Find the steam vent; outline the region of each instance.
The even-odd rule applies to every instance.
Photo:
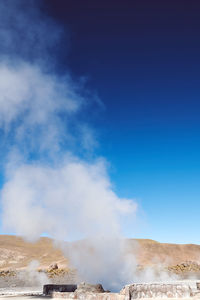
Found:
[[[104,290],[101,284],[94,285],[83,283],[79,285],[45,285],[43,289],[43,294],[51,296],[54,298],[74,299],[89,300],[127,300],[147,298],[186,298],[200,298],[200,282],[194,281],[179,281],[181,282],[159,283],[146,283],[142,284],[134,283],[136,284],[127,285],[118,293],[112,293]]]

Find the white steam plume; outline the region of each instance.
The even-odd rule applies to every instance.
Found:
[[[61,166],[45,166],[41,164],[25,164],[18,167],[10,172],[2,190],[3,205],[4,211],[3,220],[5,225],[10,229],[14,228],[16,232],[21,234],[30,240],[37,239],[42,233],[46,232],[55,238],[60,239],[69,239],[102,236],[106,235],[110,237],[117,238],[120,233],[120,224],[121,218],[129,213],[135,213],[136,206],[132,201],[118,198],[112,190],[109,180],[106,174],[104,163],[101,161],[91,164],[85,162],[71,157],[63,161]],[[16,207],[19,207],[16,214]]]
[[[115,288],[132,280],[133,266],[124,254],[124,246],[121,242],[123,230],[123,220],[128,218],[133,221],[137,205],[133,200],[121,199],[114,192],[107,172],[105,160],[101,158],[90,159],[90,161],[84,159],[84,151],[88,151],[96,143],[88,126],[78,119],[88,101],[80,95],[78,86],[73,83],[68,72],[63,76],[58,75],[53,69],[53,60],[49,53],[49,48],[53,49],[61,30],[54,23],[42,16],[34,1],[21,1],[1,0],[0,9],[2,15],[0,35],[1,42],[5,44],[0,53],[0,130],[1,138],[4,143],[2,147],[2,153],[9,152],[3,156],[4,166],[4,184],[1,191],[2,218],[5,228],[32,241],[45,233],[58,240],[66,240],[85,239],[84,246],[78,247],[74,244],[65,250],[72,263],[78,270],[82,279],[96,282],[101,281],[105,283],[107,287]],[[23,36],[20,50],[18,43]],[[77,144],[81,145],[77,151]],[[13,21],[15,25],[13,30]]]

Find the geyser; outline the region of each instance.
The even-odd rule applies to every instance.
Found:
[[[85,99],[83,89],[79,82],[75,84],[67,70],[64,75],[56,66],[52,50],[62,31],[50,18],[46,18],[41,12],[36,1],[30,1],[27,7],[27,0],[2,0],[0,4],[1,20],[0,38],[3,46],[0,51],[0,128],[3,141],[1,151],[4,173],[4,179],[1,192],[2,214],[2,219],[5,230],[21,235],[29,241],[34,241],[42,234],[50,235],[56,240],[71,240],[82,239],[87,240],[83,247],[74,246],[66,248],[62,247],[83,280],[102,281],[106,284],[106,288],[116,288],[132,280],[134,260],[127,263],[128,258],[124,254],[123,246],[121,242],[125,228],[124,221],[129,220],[129,227],[134,229],[134,217],[137,205],[133,199],[124,199],[117,196],[114,190],[108,175],[106,159],[94,155],[95,140],[85,115],[86,108],[90,114],[90,99]]]

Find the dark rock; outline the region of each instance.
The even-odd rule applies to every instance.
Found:
[[[46,295],[50,295],[54,292],[73,292],[77,289],[77,285],[71,284],[55,285],[57,284],[47,284],[43,286],[43,294]]]
[[[57,270],[58,268],[58,267],[57,263],[53,263],[55,264],[51,264],[49,268],[49,269],[53,270]]]
[[[199,280],[196,284],[197,288],[197,290],[200,290],[200,284]]]

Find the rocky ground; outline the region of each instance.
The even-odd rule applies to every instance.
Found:
[[[76,272],[72,270],[64,269],[49,269],[47,270],[41,270],[37,271],[29,270],[21,270],[15,271],[11,270],[3,271],[0,272],[0,289],[3,288],[11,288],[15,289],[16,287],[20,287],[24,288],[29,287],[33,288],[38,288],[42,289],[42,285],[49,283],[59,284],[70,283],[76,283],[77,279]]]
[[[49,283],[58,284],[75,284],[79,281],[75,270],[71,270],[67,268],[59,268],[57,264],[52,264],[48,269],[42,270],[43,269],[35,270],[26,269],[20,270],[4,270],[0,271],[0,289],[10,288],[14,290],[17,288],[33,288],[37,290],[42,290],[42,286]],[[174,274],[179,276],[177,278],[181,280],[195,278],[193,279],[200,280],[200,265],[194,262],[189,261],[181,264],[167,267],[163,267],[162,271],[166,272],[170,277],[170,274]],[[138,275],[146,269],[142,266],[138,266],[137,275]],[[161,269],[154,271],[160,273]],[[159,273],[158,276],[159,279]]]
[[[168,265],[168,270],[173,273],[180,275],[185,276],[185,277],[194,275],[199,277],[200,273],[200,264],[196,262],[192,261],[187,261],[180,264],[169,266]]]

